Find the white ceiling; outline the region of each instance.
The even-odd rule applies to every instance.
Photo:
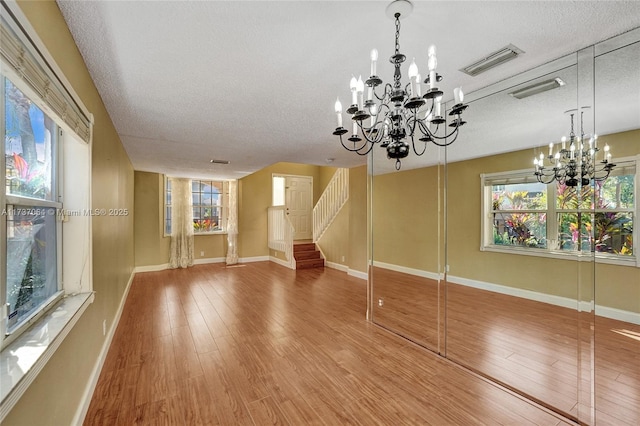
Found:
[[[375,46],[381,54],[377,73],[386,81],[391,81],[393,68],[385,59],[393,53],[394,23],[385,15],[386,1],[57,1],[135,169],[188,177],[239,178],[278,161],[325,165],[333,158],[332,166],[349,167],[365,163],[365,158],[345,151],[332,133],[335,127],[334,101],[338,95],[345,105],[349,100],[349,80],[352,74],[369,74],[369,51]],[[415,1],[412,14],[402,21],[400,49],[425,72],[428,45],[437,45],[438,70],[445,78],[441,85],[449,99],[455,86],[471,93],[621,33],[640,26],[640,1],[495,1]],[[449,160],[514,150],[519,147],[487,134],[485,127],[474,127],[472,120],[499,127],[509,115],[525,117],[517,125],[518,134],[540,134],[540,123],[526,119],[529,110],[504,97],[504,102],[477,102],[466,114],[468,133],[474,137],[457,141],[447,153]],[[510,43],[526,52],[518,58],[473,78],[457,70]],[[230,160],[230,165],[211,165],[210,159]],[[566,71],[564,78],[575,80],[575,72]],[[565,99],[559,89],[556,97]],[[576,88],[568,83],[566,91]],[[435,156],[442,155],[432,147]]]

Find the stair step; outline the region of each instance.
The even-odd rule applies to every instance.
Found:
[[[296,244],[294,243],[293,249],[294,253],[308,251],[315,251],[316,247],[315,243],[300,243]]]
[[[311,251],[308,251],[294,252],[294,259],[299,260],[320,259],[321,256],[319,251],[315,250]]]
[[[319,259],[315,259],[297,260],[296,263],[296,269],[306,269],[311,268],[324,267],[324,259],[320,258]]]

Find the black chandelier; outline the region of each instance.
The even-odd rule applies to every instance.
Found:
[[[333,134],[339,136],[342,146],[349,151],[366,156],[376,144],[386,149],[388,158],[396,160],[396,170],[401,168],[401,159],[409,155],[410,148],[406,138],[410,138],[413,152],[420,157],[425,153],[428,141],[442,147],[452,144],[457,139],[459,127],[465,124],[460,115],[467,107],[463,102],[463,93],[460,87],[454,90],[455,104],[448,113],[452,118],[449,125],[452,129],[447,135],[446,120],[442,115],[442,100],[443,92],[437,88],[437,83],[442,80],[442,76],[436,73],[437,62],[435,46],[430,47],[428,53],[429,76],[423,81],[430,87],[423,96],[421,88],[421,78],[414,60],[408,68],[409,83],[403,87],[401,83],[400,67],[407,57],[399,52],[400,18],[408,15],[412,9],[412,3],[407,0],[395,0],[387,8],[387,14],[395,20],[395,54],[389,58],[395,68],[393,84],[385,83],[383,92],[379,95],[376,89],[384,83],[376,71],[378,53],[376,49],[371,50],[371,75],[365,82],[352,76],[350,84],[352,95],[351,106],[345,111],[352,116],[353,132],[347,139],[351,144],[346,144],[342,136],[349,131],[342,126],[342,106],[338,98],[335,104],[335,111],[337,115],[337,127]],[[364,97],[364,88],[366,84],[368,93],[365,101]],[[367,119],[371,120],[368,126],[363,122]]]
[[[612,161],[612,156],[609,145],[605,144],[603,151],[602,159],[598,161],[598,138],[596,134],[589,138],[588,147],[585,146],[585,137],[583,129],[583,119],[584,111],[580,111],[580,121],[581,137],[576,137],[574,130],[574,117],[576,109],[565,112],[570,114],[571,125],[569,139],[567,147],[567,138],[563,136],[559,145],[559,150],[554,154],[554,142],[549,143],[549,150],[547,158],[549,168],[545,167],[544,162],[545,158],[544,153],[540,153],[539,158],[534,158],[535,175],[540,183],[548,184],[554,181],[572,187],[578,186],[579,182],[583,186],[589,185],[591,180],[602,181],[608,178],[612,169],[616,166]]]

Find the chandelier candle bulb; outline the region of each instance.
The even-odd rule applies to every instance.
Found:
[[[566,141],[567,139],[564,135],[561,139],[562,145],[562,150],[565,150],[566,148]]]
[[[411,95],[412,97],[416,97],[416,80],[418,73],[418,68],[415,62],[415,58],[414,58],[408,69],[408,76],[410,80],[410,87]]]
[[[418,97],[418,98],[422,96],[421,89],[421,76],[419,73],[416,78],[416,91],[417,89],[416,97]]]
[[[357,101],[358,109],[361,110],[363,109],[363,102],[364,84],[362,79],[361,75],[357,81],[356,89],[357,95]]]
[[[456,105],[461,104],[462,104],[464,97],[464,95],[461,87],[459,87],[454,89],[454,95],[455,103]]]
[[[435,115],[436,117],[440,117],[441,115],[441,101],[442,97],[440,96],[436,98],[435,99]]]
[[[560,154],[559,152],[555,154],[555,167],[558,168],[560,167]]]
[[[570,160],[572,160],[574,159],[575,151],[575,145],[573,144],[571,144],[570,149]]]
[[[351,79],[350,82],[350,89],[352,93],[352,105],[356,105],[357,103],[357,81],[354,75]]]
[[[435,54],[436,50],[435,46],[431,45],[429,49],[428,63],[429,73],[429,78],[430,88],[432,89],[436,87],[436,77],[437,59]]]
[[[353,136],[357,136],[358,132],[358,126],[356,121],[353,121]]]
[[[553,155],[553,148],[554,144],[552,143],[550,143],[549,146],[549,157],[551,158]]]
[[[371,76],[376,76],[377,72],[377,68],[378,52],[376,48],[372,49],[370,54],[371,62]]]
[[[342,127],[342,106],[339,100],[339,98],[337,98],[335,105],[335,112],[337,116],[337,127],[340,128]]]

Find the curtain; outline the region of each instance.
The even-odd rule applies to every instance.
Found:
[[[228,181],[228,195],[226,198],[228,215],[227,230],[227,236],[228,244],[226,262],[227,265],[232,265],[238,263],[237,243],[238,229],[237,189],[237,180]]]
[[[170,256],[170,268],[185,268],[194,264],[194,240],[191,180],[182,178],[170,178],[172,198],[171,201],[171,233]]]

